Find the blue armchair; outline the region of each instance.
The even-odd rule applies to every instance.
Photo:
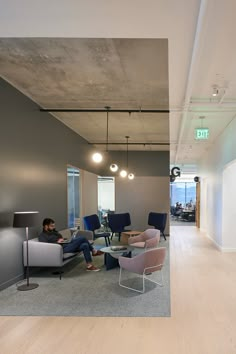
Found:
[[[94,238],[94,240],[101,237],[104,237],[107,248],[110,244],[110,232],[96,232],[96,230],[99,230],[101,226],[98,216],[99,215],[93,214],[92,215],[86,216],[83,217],[84,225],[85,230],[89,230],[93,232]]]
[[[148,225],[153,226],[155,227],[153,228],[160,230],[161,234],[164,238],[166,241],[166,237],[164,233],[164,232],[166,225],[167,217],[167,213],[164,213],[150,212],[148,218]]]
[[[119,240],[120,242],[121,233],[125,231],[131,231],[124,228],[132,224],[131,223],[130,214],[128,213],[118,213],[116,214],[108,214],[108,222],[109,228],[110,228],[112,233],[111,238],[112,240],[113,235],[117,233],[118,233]]]

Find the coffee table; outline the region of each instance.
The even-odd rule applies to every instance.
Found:
[[[122,256],[131,258],[132,254],[133,247],[129,246],[124,246],[127,248],[124,250],[118,250],[114,251],[110,248],[113,246],[108,246],[110,247],[105,247],[100,249],[103,253],[104,251],[104,263],[106,267],[106,270],[109,270],[119,266],[119,262],[118,260],[119,256]]]
[[[141,231],[125,231],[121,233],[121,244],[123,245],[127,245],[128,243],[128,239],[133,236],[136,236],[142,233]]]

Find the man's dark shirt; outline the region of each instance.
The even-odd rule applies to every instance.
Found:
[[[55,230],[51,231],[47,231],[43,230],[38,237],[39,241],[39,242],[52,243],[57,243],[58,239],[63,238],[61,234],[57,231]]]

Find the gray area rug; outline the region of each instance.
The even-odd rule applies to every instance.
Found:
[[[39,287],[33,290],[22,292],[17,290],[16,284],[0,292],[0,315],[23,316],[93,316],[106,317],[110,316],[139,317],[157,317],[170,316],[170,283],[169,250],[168,252],[163,270],[164,280],[164,286],[160,287],[153,283],[146,281],[146,292],[142,294],[120,287],[118,283],[119,273],[119,268],[115,268],[107,271],[104,265],[104,256],[94,257],[94,264],[102,270],[99,272],[87,272],[83,256],[78,257],[64,267],[64,272],[61,281],[58,275],[52,275],[53,268],[41,269],[30,278],[30,281],[38,283]],[[131,273],[124,273],[127,277],[127,285],[142,286],[141,278]],[[167,238],[167,241],[161,241],[159,247],[168,247],[169,242]],[[157,281],[160,274],[157,272],[152,275]],[[98,243],[96,248],[100,248]]]

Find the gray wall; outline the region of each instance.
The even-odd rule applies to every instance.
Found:
[[[169,151],[128,151],[128,170],[133,173],[137,176],[169,176]],[[121,152],[115,151],[110,151],[105,165],[101,171],[102,175],[106,176],[107,175],[111,175],[111,171],[109,169],[110,163],[117,163],[120,168],[126,168],[126,151]],[[118,172],[116,175],[118,176]]]
[[[22,258],[22,243],[25,238],[25,230],[12,228],[13,215],[14,211],[39,210],[41,219],[48,216],[56,219],[58,230],[67,227],[67,164],[80,168],[94,174],[103,175],[107,169],[94,165],[90,162],[91,148],[86,141],[49,114],[40,112],[37,105],[10,85],[1,79],[0,84],[0,161],[1,165],[0,178],[0,289],[6,287],[22,278],[23,273]],[[129,158],[129,164],[137,167],[136,175],[169,175],[169,153],[131,153],[135,158]],[[29,229],[29,238],[36,237],[41,227]],[[124,154],[115,153],[116,157],[124,160]],[[87,200],[88,206],[90,201]]]
[[[39,112],[38,106],[3,80],[0,80],[0,160],[1,164],[0,181],[0,288],[7,286],[22,276],[23,271],[22,260],[22,242],[25,237],[25,231],[21,229],[12,229],[13,211],[39,210],[41,219],[48,216],[55,218],[58,229],[66,228],[67,224],[67,173],[66,168],[68,164],[89,170],[94,173],[100,173],[95,167],[88,165],[89,156],[91,149],[83,139],[49,114]],[[30,237],[36,236],[41,227],[29,230]]]
[[[115,209],[117,213],[122,212],[129,212],[131,217],[131,225],[130,229],[135,230],[142,231],[148,228],[153,228],[148,225],[148,216],[149,212],[169,213],[169,177],[163,177],[145,176],[143,177],[137,177],[132,181],[125,179],[116,179],[115,188]],[[168,218],[165,231],[169,235],[169,220]]]

